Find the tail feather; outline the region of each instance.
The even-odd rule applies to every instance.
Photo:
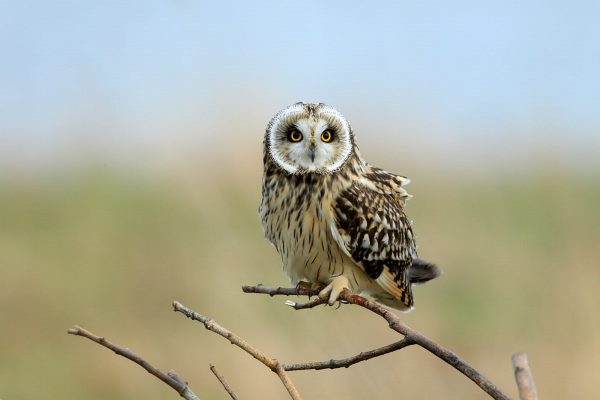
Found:
[[[442,274],[442,270],[438,266],[434,264],[419,258],[414,258],[410,267],[408,271],[408,277],[411,284],[421,284],[438,277]]]
[[[413,307],[413,298],[411,289],[411,285],[407,282],[405,270],[391,272],[388,267],[384,266],[382,272],[378,278],[376,278],[376,282],[388,293],[395,299],[402,301],[407,308]]]
[[[384,267],[379,277],[375,279],[378,285],[385,290],[370,294],[375,300],[385,305],[402,311],[407,312],[413,309],[414,301],[412,291],[412,284],[421,284],[433,279],[441,275],[442,271],[438,266],[434,264],[419,258],[414,258],[408,270],[404,269],[399,272],[391,272],[387,266]]]

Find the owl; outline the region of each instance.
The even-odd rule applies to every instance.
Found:
[[[369,164],[361,157],[350,125],[340,112],[324,104],[307,104],[298,102],[277,113],[268,124],[264,138],[262,197],[259,212],[266,239],[272,243],[282,258],[283,268],[293,284],[319,288],[321,297],[327,299],[330,305],[334,304],[344,287],[358,294],[366,295],[387,306],[407,312],[413,308],[412,284],[423,283],[440,275],[440,268],[417,257],[416,246],[411,223],[404,211],[405,204],[410,195],[404,190],[410,179],[384,171]]]

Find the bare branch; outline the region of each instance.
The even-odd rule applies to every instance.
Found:
[[[223,376],[217,371],[215,366],[211,364],[209,365],[210,369],[223,386],[224,388],[233,400],[239,400],[236,394],[225,380]]]
[[[382,317],[387,321],[390,328],[403,335],[409,340],[432,353],[462,373],[470,379],[493,398],[497,400],[509,400],[509,397],[503,393],[490,381],[456,354],[441,346],[417,331],[411,328],[403,322],[392,312],[388,309],[375,302],[354,294],[346,289],[340,294],[340,300],[363,307]],[[245,293],[254,293],[269,294],[270,296],[279,295],[308,295],[308,291],[304,289],[288,288],[268,288],[262,285],[255,286],[243,286],[242,289]]]
[[[295,309],[296,310],[309,309],[326,303],[326,300],[325,300],[318,297],[314,299],[304,303],[299,303],[289,300],[285,300],[285,304]]]
[[[136,363],[142,367],[148,372],[164,382],[180,394],[180,396],[188,400],[199,400],[198,396],[191,390],[186,382],[177,375],[174,371],[170,371],[166,374],[158,369],[142,358],[129,350],[112,343],[103,337],[100,337],[87,330],[76,325],[68,330],[69,334],[85,337],[111,350],[117,354],[126,358]]]
[[[275,374],[277,374],[292,398],[292,399],[296,400],[300,400],[302,399],[300,395],[295,386],[289,377],[285,370],[279,362],[276,362]]]
[[[515,377],[519,392],[520,400],[537,400],[538,398],[532,374],[528,363],[528,359],[526,353],[516,353],[512,355],[512,360]]]
[[[301,287],[293,288],[282,288],[284,287],[270,288],[260,284],[254,286],[248,285],[243,285],[242,290],[246,293],[254,293],[267,294],[272,297],[276,295],[284,295],[288,296],[292,295],[299,296],[314,296],[319,294],[319,290],[309,290]]]
[[[174,311],[179,312],[183,314],[190,319],[195,320],[204,324],[205,328],[218,334],[244,350],[269,368],[274,371],[276,367],[276,360],[269,357],[264,353],[256,349],[243,339],[234,333],[223,327],[215,321],[188,308],[177,301],[173,301],[173,305]]]
[[[233,344],[239,347],[251,355],[277,374],[280,379],[288,391],[292,399],[297,400],[301,400],[301,397],[291,380],[277,360],[270,357],[252,346],[239,336],[218,324],[217,322],[186,307],[177,301],[173,301],[173,305],[174,311],[179,312],[183,314],[190,319],[198,321],[204,324],[205,328],[220,335],[228,340]]]
[[[315,362],[291,364],[284,364],[283,367],[286,371],[307,370],[312,369],[317,370],[326,369],[347,368],[356,363],[380,356],[406,347],[414,344],[413,340],[406,337],[401,340],[385,346],[372,350],[360,353],[354,356],[338,360],[331,360]]]

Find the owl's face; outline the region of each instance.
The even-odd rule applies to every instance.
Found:
[[[268,125],[265,140],[265,148],[277,165],[289,173],[295,174],[310,173],[330,173],[341,167],[348,159],[354,148],[353,136],[349,125],[345,118],[336,110],[331,107],[321,103],[317,104],[296,103],[279,112]]]

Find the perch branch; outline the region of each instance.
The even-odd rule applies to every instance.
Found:
[[[224,388],[233,400],[239,400],[236,394],[225,380],[223,376],[217,371],[215,366],[211,364],[210,365],[210,369],[211,371],[220,382]]]
[[[261,284],[253,286],[249,285],[244,285],[242,288],[243,292],[248,293],[267,294],[272,297],[278,295],[283,295],[288,296],[292,295],[297,296],[314,296],[319,294],[319,290],[310,290],[299,287],[297,288],[285,288],[281,287],[273,288],[267,287]]]
[[[403,322],[391,311],[375,302],[354,294],[346,289],[340,295],[340,300],[363,307],[385,319],[387,321],[390,328],[401,334],[414,343],[427,350],[453,367],[470,379],[493,398],[497,400],[511,400],[508,396],[503,393],[489,380],[457,355],[449,350],[441,346],[417,331],[411,328]],[[243,286],[242,289],[245,293],[256,293],[267,294],[271,296],[280,295],[311,295],[316,293],[304,289],[288,288],[269,288],[262,285],[255,286]],[[291,301],[287,303],[291,305]]]
[[[512,360],[515,377],[519,392],[520,400],[537,400],[538,398],[532,374],[529,365],[527,355],[524,353],[516,353],[512,356]]]
[[[195,320],[204,324],[205,328],[220,335],[228,340],[233,344],[239,347],[251,355],[278,375],[293,400],[301,400],[301,396],[285,371],[277,360],[270,357],[252,346],[239,336],[218,324],[217,322],[186,307],[177,301],[173,301],[173,305],[174,311],[179,312],[183,314],[190,319]]]
[[[112,343],[103,337],[100,337],[87,330],[76,325],[68,330],[69,334],[85,337],[111,350],[115,353],[128,359],[136,363],[142,367],[148,372],[164,382],[180,394],[180,396],[188,400],[199,400],[198,396],[190,389],[186,382],[177,375],[174,371],[170,371],[166,374],[158,369],[142,358],[129,350]]]

